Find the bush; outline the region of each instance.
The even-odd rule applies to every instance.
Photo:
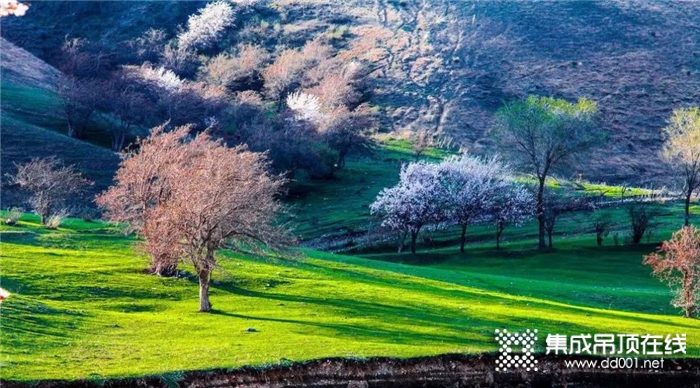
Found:
[[[50,216],[44,226],[48,229],[57,229],[65,220],[68,214],[64,211],[62,211],[57,213]]]
[[[15,207],[14,207],[10,209],[9,209],[4,221],[6,225],[13,226],[15,226],[21,217],[22,216],[22,212],[19,208]]]

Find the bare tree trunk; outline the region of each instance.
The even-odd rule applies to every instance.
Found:
[[[502,233],[504,229],[504,225],[502,221],[497,221],[496,224],[496,249],[500,251],[500,244]]]
[[[551,230],[547,230],[548,242],[548,246],[549,248],[553,248],[553,241],[552,237],[553,231]]]
[[[200,302],[200,312],[208,312],[211,310],[212,306],[209,300],[210,272],[206,270],[201,270],[199,273],[199,280],[200,290],[199,294]]]
[[[543,177],[539,179],[538,193],[537,196],[537,207],[536,209],[537,213],[537,217],[539,225],[539,248],[541,249],[546,247],[545,240],[545,228],[544,205],[544,198],[545,178]],[[550,242],[551,238],[550,236]],[[551,242],[550,243],[551,248]]]
[[[603,237],[601,233],[597,233],[596,237],[597,245],[602,247]]]
[[[689,227],[690,221],[690,205],[692,192],[689,189],[685,199],[685,221],[684,225]]]
[[[466,236],[467,225],[466,224],[462,224],[464,225],[461,225],[461,230],[460,249],[460,253],[464,253],[465,250]]]
[[[687,318],[694,318],[696,310],[696,305],[694,292],[692,283],[693,283],[692,275],[685,273],[683,275],[682,287],[682,291],[684,295],[684,304],[683,308],[684,312],[684,316]]]
[[[416,245],[418,233],[417,231],[411,231],[411,253],[414,254],[416,253]]]

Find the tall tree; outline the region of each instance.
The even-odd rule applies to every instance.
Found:
[[[531,96],[525,100],[508,103],[498,111],[495,134],[503,151],[536,177],[538,182],[537,195],[537,214],[539,225],[539,248],[546,248],[545,235],[545,221],[543,208],[546,179],[552,174],[554,169],[561,167],[595,145],[602,143],[605,134],[596,126],[595,119],[598,112],[596,103],[589,99],[581,98],[575,103],[549,97]]]
[[[671,117],[669,125],[664,129],[667,139],[663,153],[663,157],[672,165],[675,174],[681,178],[682,184],[682,191],[685,201],[685,226],[690,225],[690,205],[693,195],[697,195],[700,191],[700,107],[675,110]]]
[[[193,264],[199,278],[201,312],[210,311],[209,288],[212,272],[217,265],[216,252],[225,247],[242,250],[259,247],[280,248],[289,242],[286,234],[276,224],[275,220],[281,205],[276,201],[284,182],[281,178],[267,174],[268,165],[263,154],[251,152],[244,147],[229,148],[211,138],[206,131],[189,140],[189,130],[185,127],[168,134],[158,129],[144,142],[158,143],[161,136],[167,139],[168,148],[164,150],[145,147],[124,161],[117,175],[117,183],[98,199],[98,203],[106,209],[108,217],[114,221],[142,223],[141,229],[149,252]],[[143,194],[154,195],[150,186],[152,180],[159,182],[157,186],[168,192],[167,197],[157,197],[159,202],[143,210]],[[139,158],[152,158],[148,151],[158,152],[156,160],[148,163],[155,167],[155,173],[150,178],[141,172]]]

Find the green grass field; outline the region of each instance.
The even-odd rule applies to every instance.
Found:
[[[274,364],[333,356],[362,357],[385,355],[403,357],[446,353],[496,351],[491,335],[496,328],[536,328],[543,333],[579,334],[588,333],[688,334],[688,356],[700,356],[700,322],[682,318],[669,304],[670,292],[641,265],[642,255],[655,249],[653,244],[636,247],[595,247],[591,236],[576,235],[560,239],[557,250],[543,254],[532,250],[531,241],[512,241],[503,252],[495,252],[489,243],[470,244],[468,253],[461,257],[452,246],[413,256],[390,253],[370,254],[363,258],[308,251],[299,258],[258,258],[222,253],[221,268],[215,273],[212,297],[215,313],[199,314],[196,280],[162,278],[142,273],[147,260],[132,251],[135,240],[104,224],[70,220],[56,232],[40,228],[36,216],[26,215],[18,227],[2,226],[2,287],[13,293],[2,305],[2,351],[0,371],[2,379],[20,380],[102,378],[164,374],[178,371]]]

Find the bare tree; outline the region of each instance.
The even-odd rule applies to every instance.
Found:
[[[243,45],[234,56],[220,54],[216,56],[203,67],[202,73],[202,77],[207,83],[224,86],[234,91],[250,89],[251,86],[255,86],[258,82],[262,81],[259,71],[269,59],[269,55],[261,46]]]
[[[81,80],[67,76],[59,78],[57,91],[62,104],[67,124],[67,134],[71,137],[80,139],[84,139],[90,119],[95,111],[100,98],[101,88],[96,80]]]
[[[570,103],[564,100],[547,97],[530,96],[528,99],[507,104],[498,111],[495,133],[503,150],[514,160],[525,166],[530,173],[534,174],[538,182],[537,199],[537,208],[539,227],[539,248],[546,247],[545,239],[544,196],[546,179],[551,175],[554,169],[561,166],[595,145],[601,143],[602,133],[597,127],[594,119],[598,111],[596,103],[585,98],[579,99],[577,103]]]
[[[133,131],[139,127],[145,125],[152,116],[154,109],[154,101],[132,78],[125,69],[114,73],[108,82],[104,82],[104,87],[99,107],[100,114],[109,129],[112,151],[119,152],[123,149],[127,137],[133,135]]]
[[[696,317],[700,308],[700,231],[694,226],[687,226],[673,234],[671,240],[664,242],[657,252],[644,257],[644,264],[651,266],[656,277],[665,282],[675,291],[676,295],[672,302],[672,306],[681,308],[687,318]]]
[[[593,228],[596,234],[596,242],[598,246],[602,246],[604,237],[607,237],[610,231],[610,228],[614,225],[613,216],[609,213],[597,212],[594,217],[593,222]]]
[[[681,178],[682,184],[682,191],[685,201],[685,226],[690,225],[690,205],[692,197],[700,192],[700,108],[696,107],[674,111],[669,124],[664,130],[667,139],[663,153],[663,158],[673,166],[675,174]]]
[[[434,136],[424,129],[420,129],[411,133],[409,141],[414,154],[415,160],[419,160],[421,156],[425,151],[434,146]]]
[[[157,137],[166,136],[171,147],[166,151],[158,150],[157,179],[168,190],[167,198],[139,213],[132,213],[131,208],[144,207],[140,195],[144,190],[136,190],[126,182],[131,181],[147,185],[138,168],[138,163],[128,164],[129,159],[123,164],[118,175],[117,184],[97,201],[107,209],[112,220],[117,221],[135,218],[137,222],[143,221],[143,230],[147,245],[151,251],[192,264],[198,274],[200,287],[200,312],[208,312],[212,307],[209,298],[209,288],[212,272],[217,265],[216,252],[225,247],[242,250],[253,249],[257,247],[280,248],[290,241],[275,222],[280,205],[276,198],[280,193],[284,180],[267,173],[268,165],[263,154],[251,152],[244,147],[228,148],[218,141],[214,141],[206,132],[188,140],[188,128],[180,128],[169,135],[157,130],[153,133],[150,142],[159,144]],[[142,149],[130,159],[142,157],[146,149]],[[122,181],[121,177],[130,177]]]
[[[370,136],[370,131],[374,124],[372,118],[368,115],[360,113],[350,112],[337,116],[324,128],[322,133],[323,137],[331,149],[337,152],[337,161],[334,166],[334,170],[344,169],[347,155],[352,152],[363,153],[367,153],[371,152],[374,146],[374,142]]]
[[[42,224],[46,225],[52,215],[54,215],[72,194],[79,193],[84,187],[93,184],[88,180],[83,178],[81,174],[76,172],[73,166],[63,166],[59,160],[53,157],[47,158],[36,158],[25,164],[16,165],[17,173],[10,177],[10,183],[18,185],[31,193],[30,204],[36,213],[40,215]]]
[[[644,236],[646,234],[654,227],[653,220],[659,213],[654,209],[649,201],[643,198],[635,199],[627,208],[632,234],[632,244],[639,244]]]
[[[593,210],[594,206],[594,198],[590,197],[581,196],[568,192],[559,192],[549,191],[544,196],[543,207],[542,211],[544,222],[544,228],[547,235],[548,247],[553,249],[553,234],[558,221],[563,215],[576,212]]]

